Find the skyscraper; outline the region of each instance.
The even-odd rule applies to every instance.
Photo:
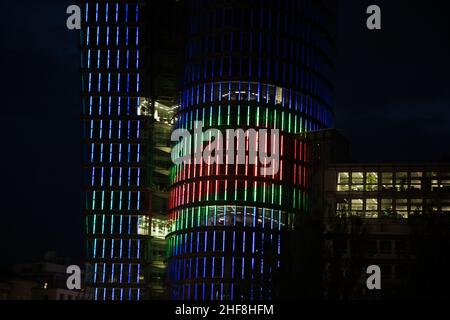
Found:
[[[155,296],[163,297],[161,269],[165,266],[160,254],[161,234],[166,228],[151,228],[152,214],[164,217],[167,207],[168,169],[170,165],[170,145],[168,141],[175,98],[181,40],[176,40],[177,1],[86,1],[83,6],[83,24],[81,36],[83,90],[82,94],[85,143],[85,183],[86,187],[85,222],[87,269],[87,286],[95,300],[138,300]],[[154,219],[159,226],[161,219]]]
[[[236,152],[221,165],[213,161],[178,164],[172,168],[171,177],[172,184],[169,202],[169,230],[168,243],[170,296],[175,299],[215,300],[268,299],[274,298],[273,286],[274,276],[283,262],[279,260],[284,248],[284,235],[292,230],[299,216],[309,213],[308,166],[306,162],[308,149],[294,134],[332,127],[334,101],[333,96],[335,5],[333,1],[302,0],[246,0],[242,1],[195,0],[187,1],[188,37],[180,103],[176,118],[176,128],[194,131],[196,122],[201,122],[204,130],[217,127],[226,138],[226,129],[280,129],[279,169],[270,173],[262,173],[263,162],[249,158],[259,147],[258,139],[266,139],[265,148],[272,146],[267,136],[256,136],[256,143],[245,137],[245,163],[236,165]],[[210,136],[202,136],[206,140],[212,140]],[[226,143],[235,143],[234,138]]]
[[[344,138],[329,129],[333,124],[333,85],[335,45],[336,0],[213,0],[87,1],[83,7],[84,22],[81,35],[85,147],[86,204],[85,211],[88,295],[97,300],[163,298],[205,300],[256,300],[310,297],[345,297],[337,289],[349,274],[354,284],[362,283],[358,269],[363,261],[382,264],[388,278],[404,274],[404,263],[393,254],[413,253],[407,240],[429,215],[450,213],[448,165],[414,166],[335,164],[348,156]],[[196,153],[189,156],[190,162],[170,163],[172,127],[194,133],[194,150],[204,151],[198,159]],[[342,238],[354,236],[333,225],[335,217],[338,227],[348,217],[369,226],[367,238],[350,249]],[[418,251],[424,261],[428,261],[428,247]],[[424,232],[413,240],[418,243],[427,238]],[[354,264],[350,274],[346,265],[349,260]],[[363,253],[363,244],[368,246],[367,257]],[[378,250],[384,256],[373,259]]]
[[[92,1],[87,1],[84,8],[85,24],[82,35],[83,97],[84,124],[86,143],[86,191],[85,220],[87,241],[86,252],[88,260],[88,274],[87,285],[92,288],[94,299],[106,300],[113,299],[140,299],[145,285],[145,269],[147,265],[149,210],[149,195],[145,180],[148,165],[146,161],[147,138],[144,131],[147,119],[141,110],[143,91],[141,80],[143,75],[142,46],[142,3],[135,1],[109,3]]]

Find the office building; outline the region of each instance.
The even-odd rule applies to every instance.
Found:
[[[335,2],[314,0],[222,1],[187,1],[188,34],[180,103],[176,116],[175,129],[195,130],[195,123],[201,122],[203,131],[217,127],[225,137],[227,129],[276,129],[280,131],[279,170],[261,174],[262,163],[248,157],[258,150],[258,144],[245,137],[245,162],[239,164],[235,153],[221,164],[194,160],[189,164],[177,164],[172,169],[169,205],[168,266],[170,297],[174,299],[209,300],[260,300],[273,298],[273,276],[283,263],[280,258],[284,249],[284,235],[292,230],[298,218],[309,211],[310,203],[307,178],[306,147],[295,138],[295,134],[332,127],[334,100],[333,96],[335,9]],[[267,139],[265,146],[270,150],[272,145],[267,136],[260,135],[257,139]],[[212,137],[203,137],[210,142]]]
[[[450,163],[427,163],[360,163],[352,162],[349,155],[349,143],[342,134],[335,130],[321,130],[301,135],[300,139],[304,141],[309,148],[311,171],[310,184],[312,199],[311,214],[321,223],[320,239],[321,253],[312,257],[321,267],[322,280],[316,282],[320,283],[322,297],[326,299],[400,299],[436,296],[445,296],[445,287],[448,283],[437,268],[433,272],[432,261],[437,261],[443,267],[448,264],[444,251],[448,242],[450,203]],[[367,266],[375,265],[380,267],[382,279],[382,290],[369,291],[366,284],[367,276]]]
[[[177,40],[181,34],[176,30],[179,10],[177,1],[85,1],[83,5],[83,24],[81,33],[83,118],[85,143],[85,223],[87,270],[87,283],[95,300],[138,300],[160,295],[160,283],[153,285],[152,267],[153,245],[151,236],[152,214],[165,214],[167,205],[168,172],[170,160],[169,145],[166,138],[161,136],[170,131],[171,113],[176,104],[177,76],[181,61],[178,47],[184,43]]]

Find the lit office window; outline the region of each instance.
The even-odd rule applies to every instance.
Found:
[[[411,178],[410,182],[411,182],[410,186],[410,190],[413,191],[418,191],[422,190],[422,176],[423,176],[422,172],[411,172]]]
[[[408,212],[407,199],[396,199],[396,205],[395,210],[398,217],[407,218],[408,216]]]
[[[449,189],[450,191],[450,179],[447,177],[446,179],[442,179],[441,181],[441,185],[440,187],[448,191]]]
[[[437,178],[433,178],[431,181],[431,190],[434,191],[439,191],[441,187],[441,186],[438,179]]]
[[[149,233],[149,217],[147,216],[139,216],[138,219],[138,234],[141,235],[148,235]]]
[[[378,189],[378,173],[374,172],[369,172],[367,173],[366,174],[366,191],[377,191]]]
[[[353,172],[351,176],[351,190],[354,191],[363,191],[364,189],[364,176],[363,172]]]
[[[341,199],[343,200],[338,200],[337,205],[337,209],[336,207],[337,212],[337,216],[342,217],[344,217],[348,215],[349,213],[349,204],[347,199]]]
[[[395,175],[395,189],[398,191],[406,191],[408,188],[408,173],[406,172],[397,172]]]
[[[342,172],[338,173],[338,182],[337,191],[349,191],[350,189],[350,174],[347,172]]]
[[[376,199],[366,199],[366,208],[365,217],[368,218],[378,218],[378,200]]]
[[[151,236],[156,238],[165,239],[168,233],[168,230],[167,221],[155,218],[152,218],[151,227]]]
[[[450,199],[444,199],[442,200],[441,201],[441,211],[442,213],[447,215],[450,214]]]
[[[352,199],[351,202],[351,211],[352,215],[361,216],[363,215],[364,206],[363,205],[363,199]]]
[[[393,173],[391,172],[383,172],[382,175],[382,182],[381,180],[382,185],[382,189],[386,191],[390,191],[393,190]]]

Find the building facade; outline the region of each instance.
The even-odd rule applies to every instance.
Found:
[[[426,269],[430,249],[450,240],[444,230],[450,223],[446,217],[450,212],[450,164],[359,164],[350,162],[348,142],[332,128],[334,101],[333,82],[335,49],[336,0],[248,0],[84,1],[81,38],[85,153],[85,178],[86,290],[82,295],[97,300],[175,299],[180,300],[268,300],[276,298],[319,297],[333,299],[398,297],[407,291],[405,284]],[[172,129],[182,129],[193,135],[192,145],[194,152],[186,162],[172,162],[182,148],[173,148]],[[368,292],[364,283],[365,267],[372,264],[381,265],[385,295]],[[265,154],[273,159],[269,165],[263,158]]]
[[[450,163],[422,164],[410,164],[392,163],[380,164],[356,163],[351,161],[349,155],[349,142],[337,131],[333,129],[307,133],[300,136],[309,148],[310,163],[311,210],[312,216],[319,221],[322,227],[318,235],[321,253],[310,257],[321,265],[321,294],[323,298],[334,300],[361,299],[394,299],[446,297],[447,276],[434,266],[435,263],[445,270],[450,264],[445,253],[450,243]],[[367,267],[373,265],[380,266],[382,290],[368,290],[366,283],[367,277]],[[296,265],[299,269],[304,261]]]
[[[331,206],[336,208],[336,215],[348,214],[368,218],[391,218],[406,219],[415,215],[440,213],[445,214],[450,214],[450,202],[449,198],[450,186],[450,168],[444,164],[336,164],[329,167],[326,178],[329,189],[335,191]]]
[[[179,11],[177,1],[137,1],[84,1],[83,6],[83,22],[81,34],[83,119],[85,143],[85,223],[87,270],[86,282],[95,300],[138,300],[160,295],[160,283],[152,285],[152,266],[153,248],[151,234],[152,214],[166,214],[168,193],[168,169],[170,161],[169,144],[164,136],[171,129],[171,114],[176,102],[176,92],[178,69],[181,62],[178,47],[184,43],[176,38],[181,35],[176,31]]]
[[[449,283],[441,279],[433,284],[431,269],[422,265],[430,265],[435,258],[443,268],[448,263],[442,250],[448,242],[450,203],[450,164],[350,164],[331,164],[325,172],[325,201],[330,211],[325,213],[325,222],[331,233],[344,234],[343,241],[328,241],[328,248],[332,248],[331,253],[338,256],[343,263],[339,267],[330,263],[329,267],[339,270],[346,270],[347,274],[354,272],[354,279],[349,279],[349,298],[366,299],[402,299],[410,297],[417,298],[435,293],[439,296],[445,296],[440,284]],[[383,290],[373,292],[367,290],[365,269],[371,265],[378,265],[381,270]],[[336,218],[346,223],[344,229],[336,230]],[[429,287],[427,292],[419,279],[423,277]],[[344,280],[341,286],[346,285]]]
[[[332,126],[334,100],[333,95],[335,9],[333,1],[286,0],[260,1],[197,1],[187,1],[188,32],[183,82],[175,128],[187,130],[192,133],[200,123],[203,131],[216,127],[226,137],[226,130],[243,129],[226,143],[241,139],[246,158],[241,163],[237,158],[237,151],[219,164],[217,155],[210,155],[200,161],[193,158],[190,164],[184,163],[175,165],[171,172],[171,189],[169,202],[168,271],[171,298],[198,300],[251,300],[270,299],[274,296],[272,276],[281,266],[280,256],[283,250],[283,234],[290,232],[294,227],[297,217],[309,211],[309,194],[307,178],[306,147],[295,138],[295,134]],[[276,129],[280,131],[279,170],[262,173],[263,163],[250,157],[261,148],[271,149],[273,143],[264,135],[258,136],[254,142],[247,137],[250,130]],[[211,142],[213,138],[204,134],[201,139]],[[200,141],[201,149],[207,145]],[[266,142],[261,147],[259,141]],[[224,148],[229,151],[228,143]]]

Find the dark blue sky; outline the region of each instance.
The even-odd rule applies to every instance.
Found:
[[[414,162],[419,161],[437,161],[450,154],[450,34],[449,5],[447,1],[434,0],[425,2],[401,0],[389,1],[343,0],[340,10],[337,93],[336,127],[342,130],[352,142],[354,160],[375,162],[384,161]],[[382,31],[370,31],[365,28],[365,10],[369,5],[376,3],[382,8]]]
[[[0,196],[1,206],[0,240],[2,252],[0,260],[26,261],[41,256],[46,249],[54,249],[64,255],[79,259],[82,255],[82,141],[78,33],[66,29],[65,7],[75,2],[66,0],[50,1],[23,1],[0,2],[1,64],[2,75],[1,90],[0,134],[2,138],[0,165],[3,171]],[[425,2],[401,0],[364,1],[342,0],[340,12],[338,56],[336,125],[353,143],[353,158],[360,161],[399,161],[403,162],[426,161],[437,161],[450,153],[450,22],[447,2],[434,0]],[[366,9],[369,4],[381,5],[383,17],[383,30],[374,32],[365,29]]]
[[[73,1],[9,1],[0,3],[1,61],[2,78],[1,85],[2,106],[0,114],[1,157],[0,164],[3,172],[0,197],[2,221],[0,225],[2,254],[0,260],[26,260],[41,256],[47,248],[56,250],[63,255],[79,257],[82,251],[82,212],[82,173],[81,166],[82,160],[81,111],[78,36],[77,32],[71,32],[66,29],[66,8]]]

